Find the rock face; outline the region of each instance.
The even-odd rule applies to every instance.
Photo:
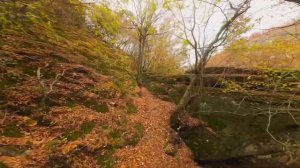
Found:
[[[285,0],[289,2],[294,2],[300,4],[300,0]]]
[[[221,94],[213,95],[214,93],[211,94],[201,99],[194,100],[187,109],[188,112],[206,124],[206,127],[212,128],[212,131],[202,128],[196,127],[198,128],[192,127],[188,130],[187,125],[182,125],[186,128],[178,131],[181,137],[194,153],[195,160],[199,161],[200,166],[202,162],[216,162],[224,164],[224,161],[228,161],[232,160],[240,162],[241,161],[245,161],[248,163],[239,163],[239,166],[243,165],[257,166],[261,164],[259,161],[256,163],[258,157],[260,161],[266,161],[265,165],[267,166],[279,164],[275,158],[277,154],[281,155],[282,151],[282,147],[270,139],[269,135],[266,134],[265,127],[268,118],[263,115],[255,115],[258,111],[255,109],[258,107],[264,109],[268,105],[257,101],[259,97],[264,97],[260,95],[255,96],[248,100],[244,99],[244,103],[240,104],[235,102],[240,102],[239,94]],[[270,130],[277,137],[284,137],[287,133],[291,136],[298,136],[298,128],[289,129],[292,121],[287,115],[281,115],[273,118],[272,123],[282,123],[280,124],[272,124]]]

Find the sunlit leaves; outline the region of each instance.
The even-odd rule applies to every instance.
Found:
[[[149,27],[148,33],[149,32],[148,34],[152,35],[156,33],[157,32],[155,28],[153,27]]]
[[[188,39],[184,39],[183,41],[183,45],[187,46],[190,45],[190,41]]]
[[[110,9],[107,6],[97,5],[95,7],[94,5],[93,11],[90,16],[95,26],[95,30],[96,34],[104,38],[106,38],[113,41],[115,36],[118,34],[121,26],[121,17],[115,12]]]
[[[243,39],[237,40],[233,43],[221,54],[215,57],[211,61],[211,65],[219,64],[219,66],[222,66],[224,62],[231,62],[225,66],[235,66],[243,67],[248,68],[260,68],[264,69],[271,68],[300,68],[300,59],[299,55],[300,47],[300,43],[285,36],[281,36],[274,38],[269,37],[268,34],[260,34],[248,39]],[[268,38],[268,40],[259,40],[258,41],[259,37]],[[221,63],[220,60],[224,60]],[[254,43],[254,38],[256,40]]]

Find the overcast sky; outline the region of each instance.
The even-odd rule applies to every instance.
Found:
[[[266,29],[283,25],[293,22],[295,20],[300,18],[300,5],[282,0],[252,0],[251,7],[248,12],[248,13],[251,17],[253,23],[257,21],[256,20],[261,18],[261,22],[255,24],[254,29],[247,33],[247,36],[256,32],[262,31]],[[98,2],[105,1],[107,0],[81,0],[84,2]],[[191,0],[183,0],[188,2]],[[218,26],[211,26],[215,28]],[[231,0],[234,1],[240,1],[238,0]],[[112,3],[115,0],[111,0]],[[221,21],[224,18],[220,18]],[[160,1],[162,0],[157,0]]]
[[[248,12],[250,15],[253,21],[260,18],[262,19],[260,23],[255,24],[255,26],[253,30],[248,33],[249,34],[267,29],[274,27],[276,27],[288,24],[296,20],[296,19],[300,19],[300,4],[299,6],[294,3],[279,1],[281,0],[253,0],[250,10]],[[279,3],[282,2],[284,3]]]

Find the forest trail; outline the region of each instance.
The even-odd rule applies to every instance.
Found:
[[[165,153],[166,146],[170,140],[171,136],[177,133],[170,127],[170,118],[175,107],[172,103],[161,100],[153,96],[149,91],[144,88],[141,89],[142,96],[136,99],[135,98],[135,103],[138,108],[139,112],[131,116],[130,119],[134,122],[138,122],[142,124],[144,128],[144,135],[138,144],[134,147],[129,147],[119,150],[116,154],[119,159],[118,166],[116,167],[125,168],[189,168],[198,167],[192,158],[192,154],[189,148],[182,142],[178,146],[178,150],[175,156],[171,156]]]

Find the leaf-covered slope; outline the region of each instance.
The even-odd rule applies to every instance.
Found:
[[[135,85],[131,59],[121,51],[102,41],[86,28],[85,21],[85,8],[76,0],[61,0],[57,1],[49,0],[42,1],[32,0],[20,1],[6,0],[0,2],[0,30],[1,34],[0,43],[0,167],[96,167],[100,165],[107,167],[114,165],[115,161],[113,154],[116,149],[131,145],[135,145],[141,137],[140,131],[136,129],[139,123],[130,122],[127,118],[134,104],[130,98]]]

